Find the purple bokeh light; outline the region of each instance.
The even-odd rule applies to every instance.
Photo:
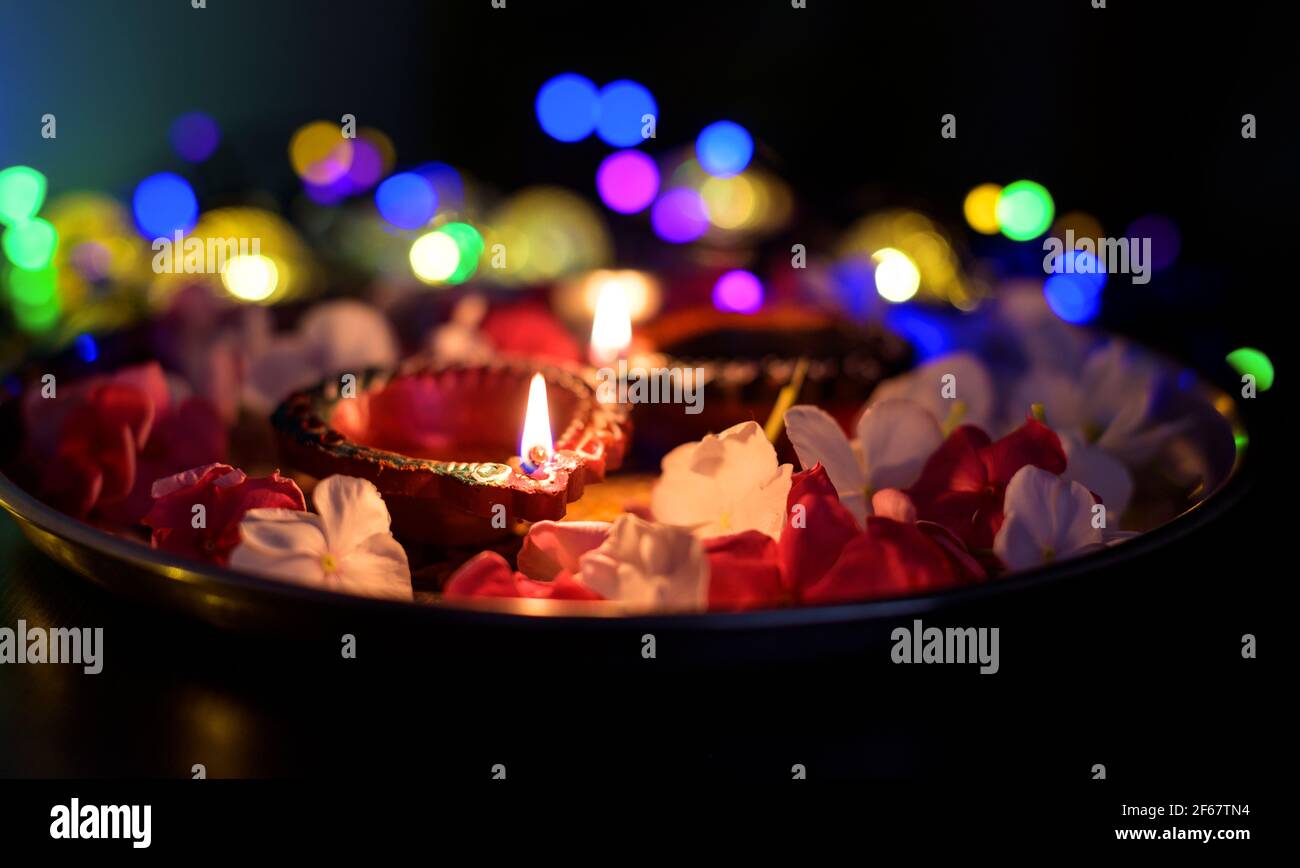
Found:
[[[655,232],[661,239],[673,243],[685,243],[697,240],[708,230],[709,224],[704,201],[697,191],[687,188],[678,188],[665,193],[655,202],[651,214],[651,221]]]
[[[596,184],[600,197],[610,209],[623,214],[630,214],[642,211],[653,202],[659,187],[659,172],[653,160],[642,152],[634,150],[624,150],[609,155],[599,166],[596,177]]]
[[[170,129],[170,137],[173,148],[182,159],[192,163],[199,163],[208,159],[215,151],[219,143],[220,135],[219,128],[215,120],[205,113],[196,111],[184,114],[176,118]]]
[[[713,302],[715,307],[721,311],[751,314],[755,312],[762,306],[764,295],[763,287],[759,279],[749,271],[737,269],[725,273],[719,277],[713,288]]]
[[[1175,223],[1168,218],[1158,214],[1151,214],[1139,218],[1132,223],[1125,232],[1126,237],[1132,239],[1151,238],[1151,268],[1155,271],[1161,271],[1173,264],[1181,250],[1181,236]]]

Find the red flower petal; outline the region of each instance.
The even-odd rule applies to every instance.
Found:
[[[492,307],[479,328],[499,352],[526,356],[550,358],[581,362],[582,356],[578,342],[545,305],[530,301]]]
[[[784,604],[789,598],[784,588],[778,558],[777,542],[762,532],[751,530],[741,533],[704,540],[704,549],[710,565],[709,609],[736,610]]]
[[[992,443],[987,434],[975,426],[963,425],[954,430],[926,462],[920,478],[908,493],[915,500],[926,500],[942,492],[953,491],[978,491],[984,488],[987,482],[987,470],[980,452]]]
[[[73,453],[55,459],[46,464],[39,485],[40,498],[62,512],[84,520],[98,500],[103,486],[103,476],[97,465],[87,457]]]
[[[797,599],[803,590],[818,582],[839,557],[842,550],[849,541],[859,535],[860,530],[854,517],[840,502],[837,493],[821,463],[794,475],[787,501],[786,522],[778,544],[780,564],[784,582],[789,595]]]
[[[1036,419],[1030,418],[1019,428],[982,450],[981,456],[987,471],[987,479],[996,485],[1005,486],[1016,472],[1027,465],[1033,465],[1058,475],[1065,471],[1067,464],[1066,456],[1057,434]]]
[[[211,464],[156,481],[151,488],[158,496],[140,522],[153,529],[152,544],[159,549],[224,564],[240,541],[239,524],[249,509],[270,508],[305,510],[303,493],[293,481],[279,476],[278,471],[266,478],[250,479],[242,472],[224,464]],[[196,505],[203,506],[204,526],[195,528]]]
[[[477,597],[516,597],[575,600],[601,600],[601,595],[574,579],[570,573],[563,571],[551,582],[532,581],[521,573],[512,571],[506,559],[496,552],[484,551],[468,561],[448,580],[443,590],[443,596],[451,599]]]
[[[956,575],[942,551],[914,526],[872,516],[867,522],[867,531],[849,542],[832,568],[814,585],[806,590],[802,598],[805,603],[840,603],[928,592],[956,585]]]

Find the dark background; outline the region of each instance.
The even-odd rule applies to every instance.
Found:
[[[416,775],[430,785],[483,779],[501,761],[512,779],[678,782],[703,778],[787,780],[796,761],[814,778],[948,778],[1020,794],[1006,804],[1026,804],[1043,787],[1108,807],[1124,792],[1184,801],[1251,801],[1276,767],[1277,662],[1285,640],[1265,622],[1287,577],[1283,519],[1268,499],[1291,473],[1279,432],[1288,395],[1283,349],[1295,279],[1287,213],[1295,211],[1294,57],[1276,50],[1272,4],[1195,5],[1064,0],[1033,3],[790,3],[510,2],[369,3],[212,0],[204,11],[183,2],[125,2],[0,3],[0,165],[26,161],[49,175],[53,193],[86,185],[124,192],[142,175],[171,165],[165,129],[176,113],[201,107],[223,123],[223,167],[203,204],[258,186],[287,201],[294,188],[284,146],[306,120],[351,112],[394,137],[400,166],[440,158],[510,190],[531,182],[561,183],[586,192],[603,144],[551,142],[531,116],[535,89],[552,74],[573,69],[600,83],[624,76],[644,82],[659,100],[659,146],[687,143],[703,124],[723,116],[743,122],[800,199],[798,230],[818,239],[877,204],[915,204],[959,228],[961,196],[975,183],[1031,177],[1048,185],[1061,211],[1091,211],[1112,235],[1151,210],[1173,216],[1184,235],[1181,261],[1146,287],[1109,293],[1101,324],[1170,351],[1231,388],[1222,355],[1242,343],[1268,349],[1281,373],[1278,386],[1247,408],[1252,447],[1231,508],[1183,538],[1101,573],[946,612],[945,623],[1001,625],[1003,671],[993,678],[889,665],[878,632],[842,629],[659,638],[660,660],[639,660],[639,636],[625,631],[407,634],[359,625],[360,659],[339,661],[337,633],[285,640],[223,634],[115,599],[47,562],[0,520],[0,623],[105,625],[107,670],[93,679],[53,666],[0,670],[0,776],[183,777],[200,761],[212,776]],[[1260,636],[1260,660],[1244,661],[1238,649],[1243,632]],[[57,113],[59,140],[39,139],[39,116]],[[940,115],[957,114],[958,139],[939,138]],[[1240,138],[1243,113],[1258,115],[1258,139]],[[1092,763],[1107,764],[1108,782],[1089,781]]]

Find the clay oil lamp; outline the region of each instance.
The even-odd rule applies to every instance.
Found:
[[[457,546],[480,545],[510,536],[518,523],[563,518],[568,505],[622,462],[628,438],[621,419],[598,401],[588,380],[569,368],[504,357],[480,366],[440,366],[414,359],[393,373],[373,371],[349,385],[347,375],[292,394],[276,410],[272,419],[284,460],[294,469],[318,478],[337,473],[365,478],[376,484],[390,511],[394,533],[404,541]]]

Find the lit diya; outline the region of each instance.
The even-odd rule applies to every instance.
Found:
[[[439,544],[474,545],[509,536],[519,521],[558,520],[565,515],[567,504],[581,497],[585,484],[599,482],[621,464],[628,440],[627,421],[601,405],[591,385],[574,370],[504,357],[482,366],[438,366],[417,358],[393,373],[371,371],[352,384],[346,375],[292,394],[275,410],[272,420],[284,459],[293,468],[319,478],[339,474],[365,478],[376,484],[391,514],[394,534],[404,540]]]

